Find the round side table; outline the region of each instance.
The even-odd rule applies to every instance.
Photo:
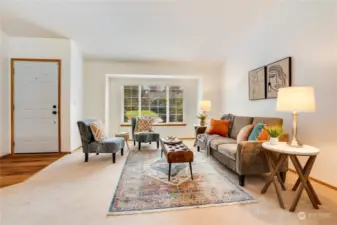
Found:
[[[130,150],[128,142],[129,138],[129,133],[127,132],[118,132],[120,133],[116,133],[115,136],[116,137],[123,137],[127,146],[128,150]]]
[[[275,187],[280,205],[284,209],[284,205],[280,190],[277,184],[276,179],[280,182],[282,189],[285,190],[284,185],[279,176],[279,170],[286,159],[287,161],[289,156],[297,172],[299,177],[296,182],[292,190],[294,191],[298,190],[290,208],[290,212],[294,212],[304,188],[307,193],[314,208],[319,209],[318,205],[322,205],[315,191],[308,178],[316,158],[320,151],[320,150],[316,148],[311,146],[305,145],[299,148],[289,146],[286,142],[280,142],[277,144],[271,144],[268,142],[266,142],[261,145],[267,151],[264,151],[266,156],[271,173],[266,183],[261,192],[263,194],[265,193],[272,182],[273,182]],[[303,168],[297,156],[307,156],[309,157],[304,167]],[[271,157],[271,152],[280,153],[275,165]]]

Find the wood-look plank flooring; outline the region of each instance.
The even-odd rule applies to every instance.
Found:
[[[62,157],[68,153],[47,153],[43,154],[25,154],[7,155],[1,158],[0,159],[0,188],[19,183],[24,181],[36,173],[44,168]]]

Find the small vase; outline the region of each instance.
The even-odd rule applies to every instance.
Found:
[[[270,137],[270,143],[271,145],[275,145],[278,144],[279,140],[278,137]]]
[[[205,120],[200,120],[200,126],[205,126],[206,123]]]

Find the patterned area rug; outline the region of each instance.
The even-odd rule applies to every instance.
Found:
[[[192,164],[194,180],[191,180],[188,163],[176,164],[172,164],[171,173],[171,180],[168,182],[168,164],[165,157],[160,158],[160,150],[144,150],[140,151],[131,151],[128,156],[112,201],[110,206],[108,215],[117,215],[164,211],[180,209],[237,204],[256,202],[253,197],[248,194],[237,185],[224,176],[226,168],[211,157],[207,157],[204,153],[194,152],[194,161]]]

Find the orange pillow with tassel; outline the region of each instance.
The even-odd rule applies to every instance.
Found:
[[[268,132],[264,129],[262,129],[261,132],[258,137],[257,140],[262,141],[270,140],[270,136]]]
[[[229,120],[218,120],[212,119],[211,118],[210,123],[206,131],[206,133],[211,134],[217,134],[226,137],[228,137],[229,126],[231,121]]]

